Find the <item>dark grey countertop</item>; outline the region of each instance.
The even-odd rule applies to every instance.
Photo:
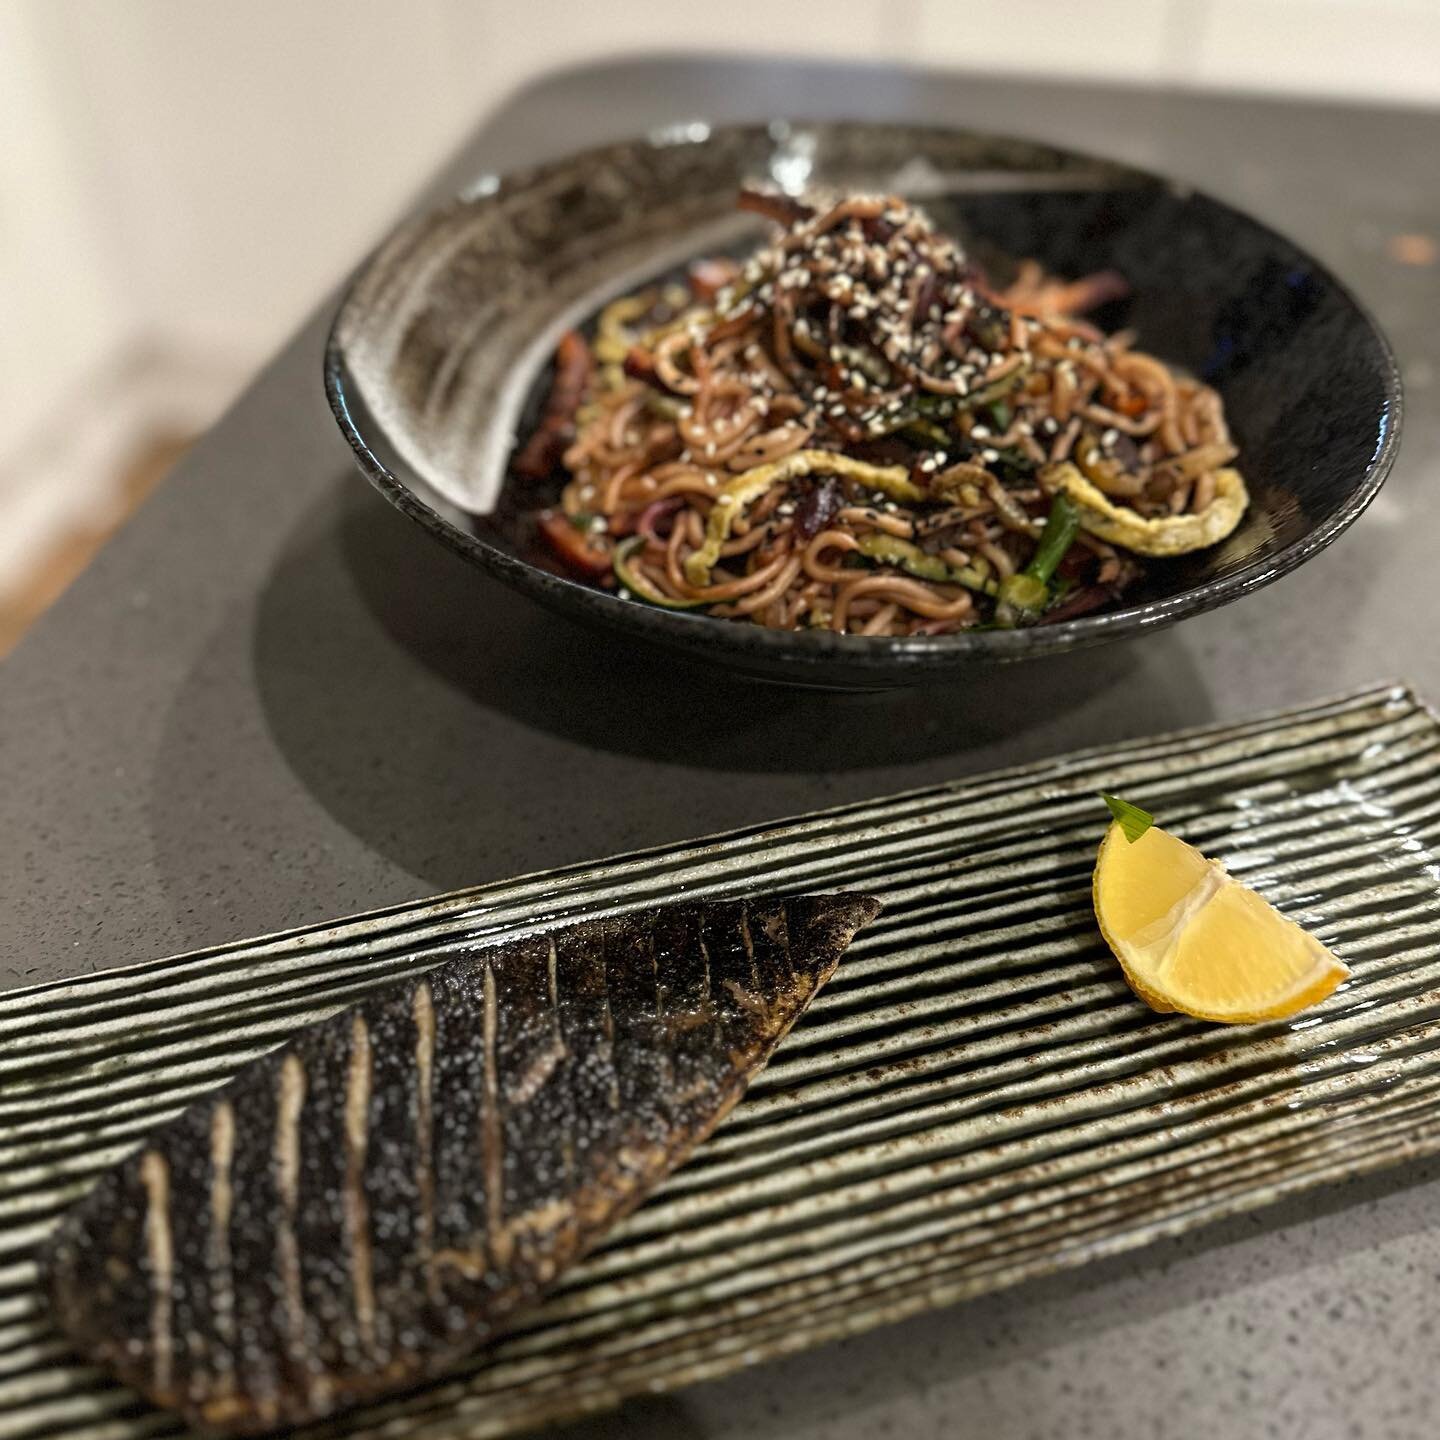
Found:
[[[1440,530],[1440,267],[1401,264],[1386,247],[1394,234],[1440,235],[1440,114],[793,64],[656,59],[561,73],[520,93],[487,120],[419,198],[439,196],[473,175],[680,118],[903,117],[1022,133],[1107,153],[1193,181],[1275,224],[1332,266],[1374,311],[1396,347],[1408,389],[1403,448],[1386,490],[1354,531],[1296,575],[1237,605],[1111,649],[989,673],[966,685],[885,695],[827,696],[754,688],[638,654],[534,610],[441,549],[362,484],[324,403],[319,366],[330,298],[0,670],[0,989],[376,907],[440,890],[761,820],[1085,745],[1255,712],[1398,676],[1440,699],[1434,542]],[[1432,1436],[1440,1422],[1440,1376],[1433,1364],[1440,1257],[1440,1163],[1345,1186],[1142,1254],[994,1297],[674,1397],[640,1403],[573,1433],[685,1436],[1299,1436]]]

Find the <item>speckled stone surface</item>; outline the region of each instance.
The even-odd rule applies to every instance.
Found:
[[[564,74],[519,95],[486,123],[424,193],[430,201],[477,174],[695,114],[906,117],[1045,136],[1188,178],[1291,234],[1356,288],[1396,345],[1408,391],[1404,446],[1387,488],[1352,533],[1297,574],[1252,599],[1134,643],[996,673],[979,685],[854,697],[776,692],[637,660],[528,606],[435,545],[364,486],[325,407],[319,373],[329,301],[0,671],[0,987],[71,974],[415,897],[427,892],[754,821],[1106,740],[1252,712],[1399,675],[1440,699],[1439,595],[1433,579],[1440,454],[1440,268],[1402,265],[1386,251],[1390,235],[1440,232],[1440,115],[731,62],[638,62]],[[1430,1437],[1440,1425],[1440,1375],[1433,1366],[1440,1276],[1440,1164],[1311,1197],[1146,1253],[994,1297],[576,1428],[576,1436],[1081,1437]]]

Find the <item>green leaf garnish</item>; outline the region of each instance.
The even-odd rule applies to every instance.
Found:
[[[1154,817],[1148,812],[1116,796],[1101,792],[1101,796],[1129,843],[1134,843],[1154,824]]]

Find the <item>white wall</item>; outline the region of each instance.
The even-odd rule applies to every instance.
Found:
[[[683,49],[755,50],[873,58],[1150,83],[1288,90],[1387,101],[1440,102],[1440,0],[823,0],[726,0],[723,5],[627,0],[0,0],[0,504],[16,461],[119,356],[143,349],[208,365],[234,382],[255,367],[402,206],[420,180],[506,94],[550,67],[608,53]]]
[[[32,137],[37,150],[19,184],[4,185],[22,213],[64,215],[75,223],[44,226],[48,266],[72,277],[74,311],[94,305],[97,336],[119,316],[179,340],[253,358],[270,347],[394,213],[427,170],[503,95],[548,67],[598,54],[686,46],[922,58],[927,62],[1150,81],[1304,89],[1386,98],[1440,98],[1440,0],[825,0],[825,4],[750,0],[687,4],[647,0],[324,0],[13,0],[5,15],[29,34],[28,82],[19,97],[5,93],[6,121]],[[0,255],[0,293],[25,288],[35,257]],[[6,154],[4,178],[20,156]]]
[[[111,265],[100,223],[100,212],[88,196],[69,117],[57,90],[42,36],[36,32],[34,6],[0,6],[0,242],[0,444],[64,402],[74,381],[107,358],[124,339],[138,316],[126,302],[119,271]]]
[[[853,55],[877,46],[886,33],[880,0],[828,0],[820,33],[813,33],[812,6],[752,3],[686,7],[545,0],[475,4],[460,0],[251,0],[236,5],[192,0],[21,0],[48,49],[51,83],[75,137],[75,158],[118,257],[117,274],[137,315],[170,338],[252,354],[270,346],[392,217],[431,167],[503,96],[549,66],[659,44],[722,47],[750,30],[773,47]],[[911,26],[908,20],[889,36],[897,54]]]

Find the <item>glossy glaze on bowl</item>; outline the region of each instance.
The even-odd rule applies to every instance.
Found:
[[[1392,354],[1371,320],[1333,276],[1290,242],[1217,200],[1132,169],[1028,142],[929,128],[864,124],[786,125],[715,129],[694,125],[475,184],[468,194],[400,229],[363,268],[338,312],[326,357],[326,384],[333,410],[366,475],[394,504],[485,569],[550,607],[756,675],[809,686],[877,686],[943,677],[976,662],[1051,653],[1163,625],[1239,597],[1290,571],[1334,539],[1371,501],[1395,457],[1401,388]],[[980,255],[1033,256],[1065,275],[1114,266],[1129,278],[1134,293],[1100,314],[1107,327],[1136,326],[1145,348],[1211,382],[1222,392],[1254,503],[1239,531],[1216,549],[1155,567],[1122,608],[1049,627],[907,638],[781,632],[642,605],[536,569],[474,519],[494,503],[509,452],[559,333],[614,296],[695,256],[742,244],[762,232],[732,208],[737,187],[753,178],[900,192],[921,202]]]

